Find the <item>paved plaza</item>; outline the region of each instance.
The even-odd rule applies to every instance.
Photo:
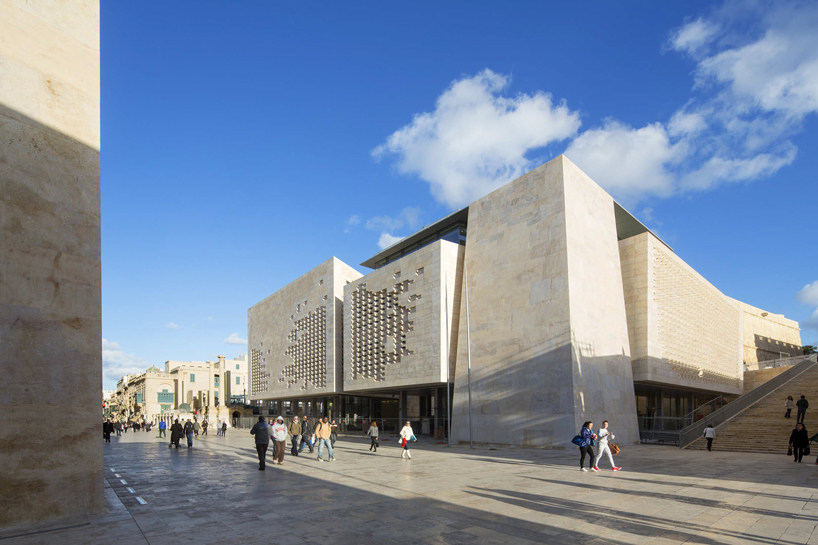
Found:
[[[376,455],[368,451],[369,441],[361,436],[341,436],[336,446],[337,462],[319,462],[306,452],[296,459],[287,454],[283,466],[268,464],[267,471],[259,471],[252,437],[247,430],[230,430],[225,438],[210,436],[197,439],[193,448],[170,449],[155,431],[129,433],[105,446],[106,514],[90,520],[0,533],[1,545],[28,545],[45,543],[94,545],[233,544],[375,543],[482,544],[661,544],[695,543],[818,544],[818,468],[813,457],[798,465],[785,455],[690,451],[660,446],[627,446],[616,459],[623,471],[580,472],[577,450],[553,451],[456,447],[451,449],[428,438],[415,444],[412,460],[403,460],[394,440],[383,442]]]

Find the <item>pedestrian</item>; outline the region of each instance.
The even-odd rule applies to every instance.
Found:
[[[314,453],[312,431],[312,427],[308,417],[304,416],[302,420],[301,430],[302,432],[300,444],[298,451],[299,453],[303,451],[306,444],[309,448],[310,454]]]
[[[222,422],[223,421],[219,420],[216,425],[217,433],[217,437],[223,436],[222,435]]]
[[[250,431],[250,434],[255,436],[255,443],[259,461],[259,470],[265,470],[266,466],[265,460],[270,440],[271,432],[270,426],[265,421],[264,416],[259,416],[258,422],[253,427]]]
[[[615,465],[612,453],[609,447],[608,442],[609,439],[615,439],[615,435],[608,430],[608,422],[606,419],[602,424],[600,429],[597,435],[599,443],[599,451],[595,458],[592,470],[595,471],[599,471],[598,462],[602,458],[603,454],[607,454],[609,460],[613,471],[617,471],[621,470],[621,467]]]
[[[200,424],[199,423],[195,417],[194,419],[193,428],[194,434],[197,438],[199,436],[199,432],[201,428]]]
[[[318,447],[317,461],[321,461],[324,447],[326,446],[328,456],[326,460],[328,462],[335,461],[334,452],[330,442],[331,426],[326,416],[325,416],[316,423],[315,430],[315,435]]]
[[[187,447],[192,449],[193,443],[194,426],[189,419],[188,418],[184,426],[184,433],[187,439]]]
[[[708,424],[704,431],[703,435],[707,441],[707,450],[710,451],[712,450],[712,444],[716,434],[715,430],[712,424]]]
[[[299,439],[301,435],[301,423],[299,422],[299,418],[296,414],[293,419],[288,428],[288,432],[291,438],[291,455],[298,456],[299,451],[298,449],[299,443]]]
[[[369,450],[372,451],[377,452],[379,435],[379,430],[377,424],[377,422],[373,420],[366,434],[370,437],[371,441]]]
[[[208,427],[209,424],[208,423],[207,419],[205,419],[202,424],[202,434],[203,436],[207,435]]]
[[[412,441],[416,441],[416,438],[414,434],[413,430],[409,421],[406,421],[404,426],[401,430],[399,435],[400,439],[400,445],[403,447],[401,457],[411,459],[411,453],[409,449],[409,445]]]
[[[790,395],[786,398],[785,403],[785,408],[786,410],[784,418],[791,418],[791,412],[793,404],[793,397]]]
[[[797,423],[796,427],[792,432],[789,441],[789,445],[792,449],[794,457],[794,462],[800,463],[805,452],[809,445],[808,432],[802,423]]]
[[[122,425],[121,421],[117,421],[115,424],[116,434],[117,432],[117,437],[121,437],[122,433]]]
[[[111,419],[107,419],[103,424],[103,436],[106,443],[111,443],[110,436],[114,431],[114,427],[110,420]]]
[[[221,433],[222,437],[226,437],[227,425],[227,424],[226,420],[222,422]]]
[[[593,448],[597,436],[593,431],[593,421],[586,421],[578,434],[580,436],[581,440],[579,447],[581,456],[580,461],[580,471],[588,471],[584,466],[586,455],[589,456],[589,466],[590,468],[595,456]]]
[[[806,400],[805,395],[801,395],[799,400],[796,402],[797,412],[797,423],[804,423],[805,413],[809,405],[808,401]]]
[[[181,438],[184,434],[184,430],[177,417],[174,423],[170,428],[171,434],[169,448],[174,445],[177,450],[178,449]]]
[[[274,455],[274,461],[283,466],[284,453],[287,435],[288,435],[288,431],[287,427],[284,423],[284,420],[282,416],[278,416],[275,424],[272,429],[273,438],[276,444],[276,447]]]
[[[166,436],[167,423],[164,420],[160,420],[158,427],[159,431],[159,438],[167,437]]]
[[[330,439],[332,448],[334,449],[337,438],[338,426],[335,419],[332,419],[330,426],[331,431],[330,434]]]

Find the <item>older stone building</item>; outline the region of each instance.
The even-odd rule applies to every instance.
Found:
[[[424,432],[442,431],[451,404],[453,440],[563,448],[584,420],[610,420],[622,442],[638,441],[640,425],[657,418],[678,418],[715,396],[742,394],[744,367],[760,359],[795,352],[800,346],[798,323],[729,298],[702,277],[567,158],[561,156],[386,249],[362,264],[375,270],[363,275],[334,258],[249,309],[251,398],[292,410],[298,406],[342,418],[408,418],[420,424]]]

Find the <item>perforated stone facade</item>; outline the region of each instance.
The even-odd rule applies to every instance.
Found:
[[[341,387],[341,360],[343,352],[343,287],[361,276],[359,272],[334,257],[248,309],[248,342],[250,354],[250,398],[257,399],[290,398],[338,392]]]
[[[731,393],[743,392],[742,339],[742,319],[741,312],[736,302],[723,294],[650,233],[645,233],[620,242],[623,259],[623,274],[635,381]]]
[[[462,258],[462,246],[451,242],[439,240],[409,255],[372,272],[345,287],[344,318],[345,338],[344,369],[344,391],[356,391],[405,386],[430,385],[445,383],[449,344],[456,321],[452,319],[457,298],[459,283],[458,261]]]

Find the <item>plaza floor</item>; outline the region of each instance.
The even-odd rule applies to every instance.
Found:
[[[369,452],[367,439],[356,436],[341,437],[336,445],[337,462],[317,462],[315,456],[285,457],[285,463],[259,472],[253,439],[246,430],[230,430],[226,438],[210,436],[197,439],[193,448],[171,449],[153,433],[129,433],[105,446],[105,493],[107,512],[92,519],[0,534],[0,545],[28,545],[46,543],[94,545],[231,544],[363,544],[374,543],[415,544],[677,544],[818,544],[818,467],[813,456],[798,465],[785,455],[690,451],[660,446],[627,446],[616,459],[623,471],[580,472],[576,449],[546,451],[527,449],[448,448],[428,438],[413,446],[413,460],[402,460],[395,441],[385,441],[376,454]]]

